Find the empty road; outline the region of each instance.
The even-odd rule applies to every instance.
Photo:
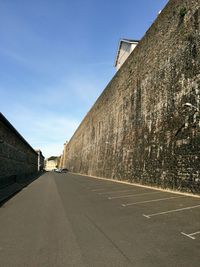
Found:
[[[5,267],[71,267],[124,267],[128,266],[145,267],[189,267],[199,267],[200,261],[200,198],[165,192],[138,186],[125,184],[68,173],[64,174],[50,172],[43,175],[0,207],[0,266]]]

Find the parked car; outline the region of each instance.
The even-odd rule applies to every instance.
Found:
[[[64,169],[61,169],[62,174],[63,173],[67,173],[69,170],[66,168],[62,168]]]
[[[55,172],[62,173],[67,173],[68,171],[68,169],[66,168],[59,168],[55,170]]]

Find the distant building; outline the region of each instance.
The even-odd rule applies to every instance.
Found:
[[[138,40],[122,39],[121,39],[119,43],[119,45],[115,62],[115,66],[118,71],[119,69],[126,60],[131,53],[135,48],[137,45],[139,41]]]
[[[38,156],[38,172],[45,170],[44,169],[44,157],[41,151],[42,150],[34,150],[37,152]]]
[[[50,171],[59,167],[60,157],[54,156],[50,156],[52,157],[47,158],[45,162],[45,169],[46,171]]]

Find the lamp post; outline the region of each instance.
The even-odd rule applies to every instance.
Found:
[[[196,118],[197,114],[195,114],[200,112],[198,111],[200,111],[198,107],[188,102],[185,102],[187,103],[183,104],[184,107],[188,107],[194,110],[193,117],[194,123],[196,123]],[[184,124],[186,125],[187,126],[188,126],[188,122]]]
[[[197,113],[198,111],[199,113],[199,108],[190,103],[188,103],[188,102],[183,105],[184,106],[189,107],[195,109]]]

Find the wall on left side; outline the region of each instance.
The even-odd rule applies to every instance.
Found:
[[[25,181],[29,179],[37,173],[38,165],[38,154],[18,132],[3,115],[4,114],[0,113],[0,188],[5,187],[15,182]]]

